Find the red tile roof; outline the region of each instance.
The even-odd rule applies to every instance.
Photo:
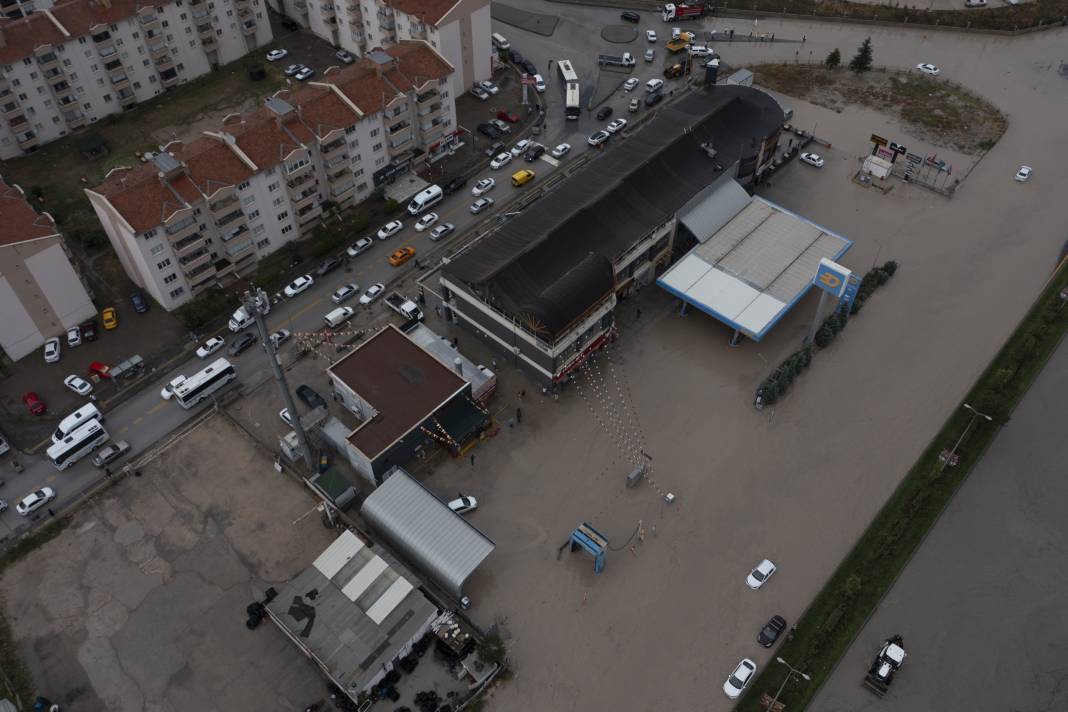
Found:
[[[437,26],[438,22],[457,4],[459,0],[386,0],[386,4],[400,12],[417,17],[426,24]]]
[[[47,215],[38,214],[30,204],[19,187],[6,184],[0,178],[0,245],[10,245],[33,239],[52,236],[58,234],[54,221]]]
[[[0,49],[0,63],[12,63],[33,54],[35,47],[45,44],[59,45],[89,34],[90,28],[99,24],[113,24],[125,18],[135,15],[139,8],[153,6],[141,0],[110,0],[107,7],[98,0],[59,0],[50,12],[71,35],[65,36],[47,16],[44,12],[36,12],[24,18],[0,21],[0,29],[7,44]]]
[[[204,137],[187,144],[176,142],[165,146],[173,155],[188,166],[190,179],[204,196],[209,197],[221,188],[237,185],[253,175],[254,171],[220,140]]]
[[[424,41],[404,41],[382,51],[397,61],[385,66],[380,76],[375,62],[365,57],[338,72],[331,73],[324,78],[324,82],[335,84],[366,116],[380,111],[399,94],[423,86],[427,81],[445,79],[455,70]]]
[[[184,190],[179,190],[158,177],[158,168],[150,161],[133,168],[118,168],[111,171],[105,181],[91,190],[105,196],[112,205],[137,233],[159,226],[176,211],[186,208],[186,196],[195,194],[195,188],[190,180],[182,175],[180,183]]]

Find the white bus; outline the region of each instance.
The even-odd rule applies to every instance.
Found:
[[[52,443],[60,443],[64,438],[76,429],[90,420],[98,420],[102,422],[104,418],[102,414],[96,406],[92,403],[87,403],[62,419],[52,437]]]
[[[557,64],[565,87],[565,116],[567,120],[578,120],[580,113],[580,86],[577,74],[574,70],[570,60],[558,60]]]
[[[224,358],[220,358],[185,381],[174,390],[174,399],[184,408],[190,408],[236,379],[236,371],[230,362]]]
[[[431,185],[417,194],[412,200],[408,206],[407,210],[410,215],[415,216],[435,205],[441,201],[444,195],[442,188],[437,185]]]
[[[48,448],[47,454],[57,469],[62,471],[73,465],[80,459],[94,450],[100,447],[111,438],[99,420],[93,419],[78,427],[60,441]]]

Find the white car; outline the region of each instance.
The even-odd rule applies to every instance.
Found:
[[[358,291],[358,285],[353,283],[343,285],[333,292],[331,296],[331,301],[336,304],[340,304],[355,295]]]
[[[747,658],[741,661],[724,684],[723,689],[727,697],[731,699],[737,699],[754,676],[757,669],[756,664],[751,660]]]
[[[1017,172],[1014,177],[1016,181],[1020,182],[1024,182],[1028,181],[1032,174],[1033,169],[1030,166],[1022,165]]]
[[[476,84],[469,92],[470,94],[483,101],[487,101],[490,97],[489,93],[484,90],[480,86]]]
[[[299,81],[304,81],[308,79],[314,75],[314,70],[308,67],[303,67],[293,76]]]
[[[514,158],[510,152],[505,152],[497,155],[490,163],[490,168],[494,170],[498,170],[506,165]]]
[[[385,240],[401,231],[403,228],[403,223],[398,220],[393,220],[388,223],[377,232],[377,238],[380,240]]]
[[[523,154],[531,145],[531,141],[528,139],[522,139],[511,148],[511,155],[517,158]]]
[[[23,516],[27,516],[45,505],[56,497],[55,491],[49,487],[44,487],[24,497],[16,506],[16,511]]]
[[[183,375],[178,375],[166,385],[163,388],[160,393],[161,398],[165,400],[170,400],[173,394],[175,389],[181,385],[186,381],[186,377]]]
[[[799,155],[801,161],[814,167],[821,168],[824,164],[824,159],[817,154],[808,152],[804,152]]]
[[[303,64],[293,64],[287,66],[284,70],[284,74],[287,76],[293,76],[305,68]]]
[[[291,332],[286,329],[281,329],[272,333],[269,337],[269,339],[276,350],[291,337]]]
[[[488,80],[483,81],[479,82],[478,86],[484,91],[492,96],[498,94],[499,89],[493,82]]]
[[[313,283],[312,277],[308,274],[306,274],[296,279],[284,288],[284,293],[286,297],[292,298],[307,290]]]
[[[645,50],[644,55],[644,61],[649,62],[653,62],[655,57],[654,49],[650,48]]]
[[[432,229],[429,234],[430,240],[437,241],[447,236],[455,230],[455,226],[451,223],[444,223]]]
[[[689,53],[691,57],[705,57],[712,54],[712,49],[705,45],[693,45],[689,47]]]
[[[469,208],[471,213],[476,215],[491,207],[494,203],[493,199],[487,196],[486,197],[482,197],[475,201]]]
[[[355,257],[373,247],[374,243],[372,239],[367,237],[364,237],[359,239],[348,248],[347,248],[346,252],[349,257]]]
[[[67,340],[68,348],[73,348],[82,344],[81,330],[79,326],[74,326],[67,330],[66,336]]]
[[[290,414],[288,408],[284,408],[279,412],[279,416],[285,424],[291,428],[293,427],[293,422]]]
[[[44,360],[48,363],[54,363],[60,360],[61,349],[59,337],[52,337],[44,342]]]
[[[561,143],[554,148],[551,152],[552,157],[557,158],[561,158],[568,153],[571,149],[570,144],[566,143]]]
[[[657,40],[657,35],[655,31],[651,30],[647,30],[646,35],[647,41],[654,44]]]
[[[535,90],[539,93],[544,93],[546,90],[546,84],[544,78],[539,74],[534,74],[533,77],[535,84]]]
[[[424,231],[439,220],[439,215],[435,212],[429,212],[422,217],[416,222],[415,227],[416,231]]]
[[[93,388],[91,384],[77,375],[69,375],[64,381],[64,385],[79,395],[84,396],[88,395],[92,390]]]
[[[627,92],[631,91],[639,85],[640,81],[637,77],[631,77],[624,82],[623,87],[624,91]]]
[[[196,355],[202,359],[206,358],[221,349],[225,345],[225,341],[222,337],[216,336],[209,339],[196,349]]]
[[[628,106],[628,111],[631,113],[635,113],[639,110],[640,106],[640,100],[637,98],[633,98],[630,102]]]
[[[746,579],[747,585],[752,589],[757,590],[776,572],[777,568],[770,560],[764,558],[750,573]]]
[[[266,54],[266,60],[272,62],[277,61],[282,59],[289,55],[286,49],[273,49]]]
[[[339,61],[346,65],[354,63],[355,57],[350,53],[344,50],[340,50],[333,55]]]
[[[617,118],[608,124],[606,128],[607,132],[611,134],[617,133],[625,128],[627,124],[627,120],[623,118]]]
[[[464,514],[477,509],[478,505],[477,499],[473,497],[460,494],[458,498],[451,501],[447,504],[450,510],[457,514]]]
[[[588,137],[587,142],[590,146],[597,146],[603,144],[610,138],[609,132],[603,131],[598,131]]]
[[[385,285],[381,283],[375,283],[370,286],[359,299],[360,304],[365,305],[370,304],[379,298],[385,289]]]
[[[471,194],[476,197],[480,197],[491,190],[495,187],[495,179],[491,177],[479,180],[472,189]]]
[[[933,76],[936,76],[940,74],[940,69],[935,65],[928,63],[921,63],[916,66],[916,69],[923,73]]]

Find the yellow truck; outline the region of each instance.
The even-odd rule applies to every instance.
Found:
[[[690,32],[681,32],[676,36],[672,37],[666,44],[666,49],[673,53],[677,53],[686,49],[694,40],[694,34]]]

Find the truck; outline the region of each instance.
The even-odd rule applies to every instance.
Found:
[[[600,66],[608,65],[628,67],[635,66],[636,61],[632,54],[628,52],[624,52],[621,56],[601,54],[598,58],[598,62]]]
[[[243,305],[234,312],[229,321],[228,327],[231,332],[237,333],[252,325],[255,320],[247,311]],[[256,301],[257,305],[264,315],[269,314],[271,305],[270,300],[265,292],[261,290],[257,292]]]
[[[414,301],[407,298],[398,292],[394,291],[385,297],[385,301],[388,306],[407,320],[410,321],[422,321],[423,317],[422,311]]]
[[[885,640],[875,657],[864,680],[864,686],[879,697],[883,697],[888,690],[896,673],[901,667],[906,656],[901,635],[895,635]]]
[[[704,5],[675,4],[669,3],[663,6],[662,11],[662,18],[664,22],[699,19],[704,14],[705,10]]]
[[[689,42],[681,37],[669,40],[666,44],[666,49],[672,53],[677,53],[685,50],[689,46]]]

